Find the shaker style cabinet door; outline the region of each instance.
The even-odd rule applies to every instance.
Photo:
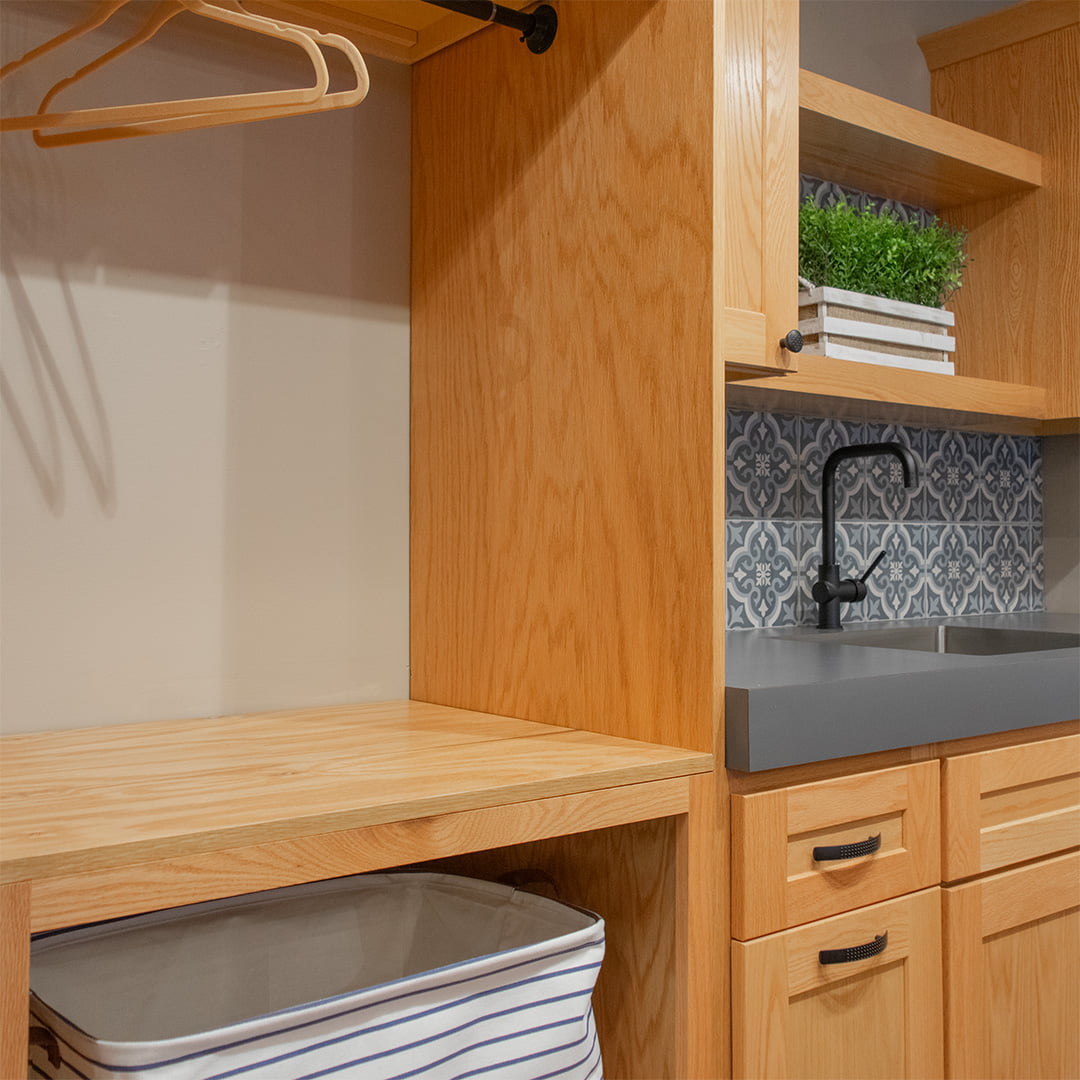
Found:
[[[996,873],[969,883],[942,889],[945,949],[946,1067],[951,1080],[1074,1080],[1080,1072],[1080,855],[1075,852]]]
[[[798,326],[797,288],[799,167],[799,0],[738,0],[722,6],[725,35],[723,101],[716,156],[720,179],[716,212],[721,215],[724,259],[720,342],[724,365],[761,371],[796,371],[798,354],[781,347],[779,341]]]
[[[733,1056],[734,1076],[756,1080],[901,1080],[905,1078],[924,1080],[942,1076],[942,1015],[940,889],[936,887],[748,942],[732,942]]]

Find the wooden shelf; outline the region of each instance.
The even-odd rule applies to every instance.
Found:
[[[897,422],[928,423],[1001,431],[1036,432],[1047,413],[1045,389],[1038,387],[965,377],[926,373],[802,354],[796,374],[762,377],[728,370],[726,393],[729,406],[801,413],[826,411],[820,415],[846,415]],[[837,407],[840,400],[848,402],[845,407]]]
[[[280,885],[683,813],[688,809],[689,775],[712,769],[711,755],[533,722],[408,701],[8,736],[1,741],[4,783],[0,803],[3,837],[0,883],[33,880],[34,930]]]
[[[800,171],[828,180],[934,210],[1037,188],[1043,180],[1041,155],[802,69],[799,84],[800,120]]]
[[[491,25],[482,21],[415,0],[250,0],[246,5],[253,13],[290,20],[323,32],[343,34],[355,42],[362,52],[400,63],[412,64]],[[500,0],[502,6],[518,9],[528,6],[531,0]],[[513,33],[505,28],[502,33]]]

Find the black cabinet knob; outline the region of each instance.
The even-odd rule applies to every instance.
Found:
[[[803,335],[796,329],[792,329],[780,341],[780,348],[793,352],[798,352],[802,350],[804,343]]]

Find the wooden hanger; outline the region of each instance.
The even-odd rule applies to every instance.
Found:
[[[165,0],[145,26],[132,37],[57,85],[45,97],[49,103],[62,89],[151,37],[170,19],[183,10],[298,45],[312,61],[316,78],[312,86],[296,89],[268,91],[47,113],[41,111],[27,116],[0,118],[0,131],[76,127],[97,123],[118,124],[249,110],[311,105],[325,97],[329,84],[329,75],[325,60],[311,32],[295,25],[250,14],[237,5],[233,7],[220,6],[201,0]],[[101,18],[95,17],[5,67],[0,78],[52,48],[86,32],[105,20],[128,0],[108,0],[109,11]]]
[[[325,94],[315,102],[275,107],[245,107],[217,113],[200,113],[115,126],[49,134],[33,131],[35,142],[43,148],[77,145],[116,139],[194,130],[289,116],[306,115],[355,106],[366,97],[370,84],[368,72],[362,56],[354,43],[341,35],[320,32],[296,25],[279,23],[308,35],[321,46],[338,49],[347,57],[355,77],[355,85],[349,89]],[[215,0],[215,3],[240,8],[239,0]],[[94,70],[116,56],[110,55],[93,64]],[[65,82],[70,83],[89,73],[89,67]],[[135,46],[133,39],[129,39],[124,50]],[[43,110],[50,100],[48,96],[42,103]]]

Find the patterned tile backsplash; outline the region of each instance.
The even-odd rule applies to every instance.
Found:
[[[727,413],[727,625],[729,629],[816,624],[817,609],[809,593],[821,558],[820,486],[824,461],[832,450],[848,444],[899,441],[911,449],[919,469],[919,482],[911,492],[903,487],[899,462],[888,455],[845,462],[837,473],[837,550],[842,576],[859,576],[880,549],[887,556],[868,581],[868,597],[856,609],[844,607],[844,622],[1042,610],[1044,577],[1041,440],[1035,437],[999,435],[731,410]]]

